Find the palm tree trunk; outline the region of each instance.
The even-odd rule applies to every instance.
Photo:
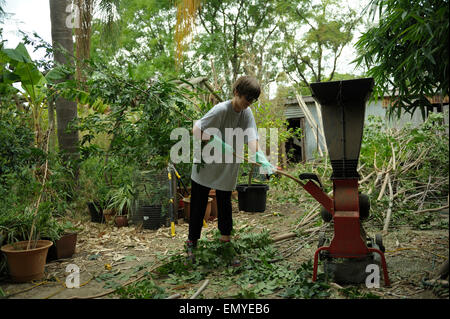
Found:
[[[51,30],[54,53],[54,58],[55,64],[73,64],[73,55],[74,47],[72,35],[72,27],[70,24],[70,12],[66,12],[66,8],[71,4],[71,0],[49,0],[50,6]],[[69,123],[77,118],[77,106],[76,102],[70,101],[58,96],[55,102],[57,122],[57,131],[59,150],[66,153],[70,159],[75,160],[79,158],[79,152],[78,145],[79,139],[78,130],[67,130]]]

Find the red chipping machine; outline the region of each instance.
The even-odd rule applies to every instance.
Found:
[[[377,234],[374,238],[369,238],[362,226],[362,221],[369,217],[370,203],[368,196],[359,192],[358,187],[359,176],[357,168],[361,145],[365,115],[365,105],[373,89],[374,81],[371,77],[353,80],[313,83],[310,86],[313,96],[321,106],[322,118],[325,137],[332,168],[333,193],[331,197],[325,192],[318,176],[314,174],[304,173],[299,176],[302,187],[316,199],[322,206],[321,215],[324,221],[333,223],[334,233],[330,242],[323,231],[319,237],[319,244],[314,256],[313,282],[317,280],[318,260],[322,261],[325,274],[338,283],[364,283],[368,275],[367,266],[375,264],[382,267],[385,286],[390,286],[381,234]]]

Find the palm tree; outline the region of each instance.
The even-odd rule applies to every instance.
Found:
[[[51,29],[52,39],[52,44],[54,51],[54,60],[55,64],[73,64],[73,59],[74,45],[72,35],[72,28],[66,24],[70,13],[66,12],[66,8],[73,2],[70,0],[49,0],[50,6]],[[57,133],[60,152],[61,151],[65,152],[71,160],[79,158],[79,152],[78,145],[79,139],[78,130],[72,129],[68,131],[69,123],[77,118],[77,106],[76,102],[67,100],[59,96],[55,102],[57,122]]]

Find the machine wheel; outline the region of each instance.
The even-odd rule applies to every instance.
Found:
[[[375,242],[377,246],[378,244],[379,249],[384,253],[385,251],[385,247],[383,246],[382,235],[380,234],[376,234],[375,237]]]
[[[326,209],[322,207],[321,210],[321,216],[324,222],[330,222],[332,219],[332,214],[326,210]]]
[[[360,193],[359,196],[359,206],[360,216],[360,220],[364,220],[368,218],[370,213],[370,200],[368,195]]]

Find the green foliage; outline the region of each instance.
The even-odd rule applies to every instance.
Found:
[[[351,299],[380,299],[380,296],[372,294],[371,292],[363,292],[358,288],[360,287],[350,286],[352,287],[347,287],[342,289],[341,291],[343,295]]]
[[[33,206],[27,206],[22,209],[23,205],[16,207],[11,207],[0,214],[0,234],[4,244],[8,244],[29,239],[28,237],[30,233],[35,211]],[[44,202],[40,204],[39,210],[39,214],[36,215],[35,227],[35,232],[38,238],[45,238],[53,241],[58,240],[65,231],[69,229],[74,229],[73,225],[61,223],[54,218],[52,210],[52,204],[49,202]]]
[[[274,80],[278,71],[277,67],[276,54],[277,47],[275,44],[281,40],[276,22],[278,17],[276,11],[277,3],[273,1],[256,0],[256,1],[209,0],[202,3],[201,9],[198,13],[198,20],[201,26],[190,44],[193,54],[192,58],[185,58],[187,67],[196,76],[201,76],[207,74],[217,78],[217,87],[227,96],[231,96],[231,88],[233,83],[239,75],[246,74],[255,75],[261,82],[263,86]],[[214,71],[210,70],[213,62]]]
[[[137,197],[135,186],[134,184],[124,184],[123,186],[111,189],[108,194],[108,201],[107,208],[112,209],[116,211],[118,215],[126,215],[134,210],[137,203],[136,201]]]
[[[24,123],[24,116],[2,103],[0,111],[0,183],[4,183],[7,175],[16,172],[24,167],[30,166],[38,160],[42,155],[42,151],[34,147],[34,143],[33,132]]]
[[[94,19],[92,24],[91,57],[95,59],[100,58],[116,62],[125,66],[133,78],[144,80],[156,76],[161,76],[165,78],[169,78],[178,76],[175,69],[174,50],[174,42],[175,8],[171,2],[166,1],[130,0],[126,4],[117,7],[120,20],[112,35],[109,39],[114,41],[105,41],[104,31],[105,22],[100,19]]]
[[[395,114],[400,117],[402,110],[412,113],[419,107],[422,111],[423,118],[425,115],[425,107],[431,105],[428,99],[437,96],[446,97],[449,93],[449,39],[448,35],[449,23],[449,0],[443,0],[407,1],[403,0],[373,0],[369,3],[371,8],[375,8],[372,13],[374,17],[378,14],[378,23],[370,28],[364,33],[356,44],[359,56],[355,61],[359,65],[364,65],[369,68],[367,75],[374,77],[376,85],[374,96],[380,98],[387,94],[394,97],[390,110],[391,115]]]
[[[159,80],[138,80],[131,78],[129,74],[122,74],[120,69],[108,70],[94,63],[93,68],[98,70],[95,76],[86,82],[89,89],[90,102],[99,99],[109,106],[109,112],[102,114],[94,112],[81,119],[78,128],[85,133],[81,141],[83,153],[89,155],[88,147],[92,148],[91,141],[99,134],[105,132],[111,135],[111,140],[108,152],[109,156],[120,158],[120,161],[136,165],[142,169],[149,167],[148,159],[157,160],[162,163],[167,162],[170,154],[170,149],[174,142],[170,138],[170,134],[174,128],[181,127],[188,128],[192,125],[189,121],[195,113],[190,107],[190,103],[183,94],[188,92],[182,91],[174,82]]]
[[[164,284],[175,285],[190,283],[197,283],[213,273],[220,278],[221,286],[228,285],[226,298],[261,298],[275,295],[291,298],[323,298],[329,296],[328,290],[329,286],[324,283],[319,274],[319,280],[314,283],[311,282],[312,274],[312,262],[302,264],[299,269],[293,269],[289,263],[279,261],[279,253],[274,247],[267,231],[255,234],[249,229],[237,233],[233,242],[224,244],[218,241],[220,235],[217,230],[211,240],[200,239],[198,246],[195,250],[195,264],[185,264],[186,260],[184,256],[177,255],[170,257],[169,262],[157,269],[162,278],[167,277]],[[229,265],[237,258],[241,261],[241,265],[232,267]]]
[[[150,276],[148,278],[128,286],[117,289],[115,293],[122,299],[165,299],[169,296],[166,292],[165,289],[159,286],[152,280]]]
[[[294,275],[289,282],[289,285],[283,293],[281,293],[281,296],[287,298],[303,298],[307,299],[316,298],[325,298],[330,296],[328,289],[331,287],[323,281],[325,276],[324,274],[318,273],[318,279],[316,282],[312,282],[312,272],[313,268],[312,261],[308,261],[300,265],[300,267],[296,270]]]
[[[284,71],[292,76],[304,87],[308,87],[310,82],[332,81],[335,74],[337,62],[345,46],[349,44],[353,37],[353,33],[360,22],[360,18],[355,10],[349,8],[343,9],[338,1],[330,0],[325,0],[315,3],[300,0],[296,1],[279,1],[280,20],[278,24],[283,36],[283,42],[279,44],[280,48]],[[303,30],[300,37],[298,35],[301,28]]]

